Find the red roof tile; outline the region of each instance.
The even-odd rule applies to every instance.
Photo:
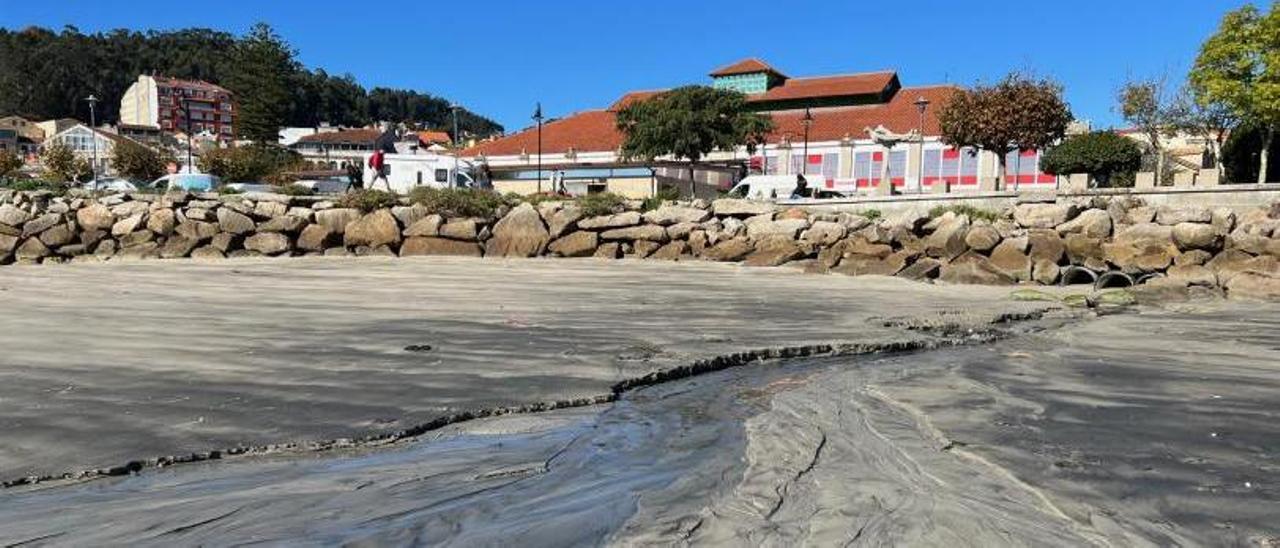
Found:
[[[200,80],[187,80],[163,76],[153,76],[158,84],[173,87],[196,89],[225,93],[232,93],[225,88],[218,85]]]
[[[649,99],[668,90],[649,90],[645,91],[639,91],[629,92],[613,103],[608,109],[609,111],[616,112],[636,102]]]
[[[847,137],[857,139],[866,137],[865,128],[883,125],[894,132],[907,132],[919,126],[919,113],[914,103],[921,95],[931,102],[926,112],[925,133],[934,136],[939,132],[936,114],[958,88],[954,86],[932,86],[900,89],[888,103],[866,105],[816,108],[811,110],[814,122],[810,129],[810,141],[835,141]],[[616,129],[614,112],[607,110],[594,110],[576,114],[567,118],[551,122],[543,126],[542,148],[543,154],[560,154],[572,148],[580,152],[601,152],[618,150],[623,141],[623,135]],[[537,131],[532,128],[515,134],[479,144],[461,152],[465,156],[500,156],[537,153]],[[771,112],[777,129],[768,137],[771,144],[778,143],[786,136],[795,141],[802,139],[804,131],[801,121],[804,115],[803,109]]]
[[[711,77],[725,76],[763,72],[769,72],[786,77],[782,73],[758,58],[748,58],[717,69],[710,73]]]
[[[773,101],[833,97],[855,95],[878,94],[882,92],[896,80],[896,73],[890,71],[823,77],[795,78],[788,79],[781,85],[773,88],[762,94],[748,95],[748,101]]]
[[[437,144],[447,144],[452,142],[452,140],[448,133],[444,131],[419,131],[417,134],[419,140],[426,143]]]
[[[809,141],[834,141],[848,137],[856,139],[866,138],[865,128],[883,125],[890,130],[899,133],[904,133],[917,128],[920,124],[920,114],[914,102],[921,96],[930,101],[925,114],[924,131],[926,135],[937,135],[940,130],[936,114],[942,105],[948,102],[959,88],[954,86],[932,86],[928,87],[901,88],[889,102],[880,104],[818,108],[810,109],[814,120],[809,132]],[[775,130],[769,137],[769,143],[779,142],[786,135],[794,142],[803,140],[804,128],[802,121],[804,114],[803,108],[771,113],[775,123]]]

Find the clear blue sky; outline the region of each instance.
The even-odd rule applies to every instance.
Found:
[[[413,88],[454,99],[514,130],[527,126],[536,101],[541,101],[548,116],[562,116],[578,110],[604,107],[626,91],[706,82],[709,70],[744,57],[759,56],[789,75],[796,76],[897,69],[904,85],[993,81],[1011,70],[1028,70],[1060,80],[1076,116],[1103,127],[1121,124],[1113,106],[1116,88],[1129,77],[1167,74],[1175,84],[1180,83],[1202,40],[1215,29],[1223,13],[1247,3],[1243,0],[1043,0],[999,1],[773,0],[530,1],[446,2],[383,0],[371,2],[315,0],[305,2],[226,0],[210,3],[149,0],[0,0],[0,27],[75,25],[85,32],[115,28],[162,29],[201,26],[242,33],[257,21],[267,21],[299,51],[303,63],[335,73],[353,73],[362,84]]]

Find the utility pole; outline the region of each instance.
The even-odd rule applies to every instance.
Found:
[[[540,103],[538,101],[535,112],[532,118],[536,121],[537,127],[537,193],[542,193],[542,132],[543,114]]]
[[[98,138],[96,126],[96,103],[100,100],[92,94],[85,99],[89,103],[90,117],[90,124],[92,147],[92,162],[91,166],[92,178],[92,189],[96,190],[98,185],[97,178],[98,156],[98,149],[97,144]]]

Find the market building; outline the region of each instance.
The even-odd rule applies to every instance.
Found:
[[[849,193],[914,193],[995,189],[999,164],[996,153],[948,146],[941,141],[937,113],[959,88],[955,85],[903,86],[895,70],[794,78],[758,59],[747,59],[710,72],[711,86],[743,92],[753,110],[771,115],[776,125],[763,146],[750,154],[744,149],[713,152],[693,175],[699,195],[725,189],[745,173],[820,175],[828,189]],[[619,157],[623,136],[616,128],[615,112],[634,101],[648,99],[666,90],[628,92],[607,108],[581,112],[542,124],[540,142],[536,126],[467,148],[462,156],[487,166],[497,191],[527,193],[563,188],[573,192],[609,191],[636,197],[652,195],[661,185],[688,185],[689,169],[673,159],[638,164]],[[1054,188],[1058,178],[1041,172],[1037,150],[1009,154],[1005,180],[1008,188]],[[876,127],[904,138],[888,147],[871,135]],[[538,175],[539,152],[543,172]],[[887,177],[892,187],[880,183]]]

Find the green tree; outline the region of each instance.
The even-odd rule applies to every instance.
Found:
[[[278,175],[283,171],[299,164],[300,156],[295,152],[275,145],[254,144],[245,146],[215,149],[201,155],[196,163],[201,171],[217,176],[228,182],[260,182]]]
[[[1128,81],[1120,89],[1117,95],[1117,103],[1123,119],[1141,132],[1147,140],[1146,145],[1151,152],[1151,157],[1155,167],[1155,181],[1164,181],[1166,154],[1161,140],[1177,129],[1175,106],[1167,96],[1165,83],[1163,78]]]
[[[70,182],[74,181],[85,182],[92,178],[92,168],[86,160],[76,157],[73,151],[63,143],[54,143],[45,146],[41,159],[46,170],[61,182]]]
[[[1259,159],[1265,138],[1266,129],[1255,124],[1245,123],[1232,130],[1229,137],[1222,147],[1221,164],[1226,180],[1232,182],[1245,182],[1261,180],[1273,181],[1280,180],[1280,162],[1267,163],[1269,171],[1264,178],[1259,176],[1260,163]],[[1267,151],[1273,157],[1280,153],[1280,139],[1273,139]]]
[[[1220,104],[1226,107],[1243,122],[1259,129],[1262,137],[1258,150],[1257,182],[1265,183],[1269,170],[1269,155],[1280,120],[1280,2],[1275,2],[1268,14],[1264,14],[1251,4],[1225,14],[1216,33],[1205,41],[1189,75],[1189,80],[1198,102],[1204,105]]]
[[[1179,130],[1202,139],[1207,144],[1214,168],[1223,175],[1223,152],[1225,143],[1232,130],[1239,125],[1239,119],[1224,103],[1202,103],[1196,99],[1196,93],[1189,85],[1180,91],[1171,108],[1172,123]]]
[[[1092,175],[1101,187],[1118,186],[1129,186],[1118,184],[1122,180],[1132,185],[1132,177],[1118,178],[1113,176],[1119,174],[1131,174],[1139,169],[1142,163],[1142,151],[1135,141],[1110,131],[1103,131],[1071,136],[1044,152],[1040,165],[1043,172],[1055,175],[1066,175],[1074,173],[1087,173]]]
[[[1060,140],[1073,117],[1068,106],[1062,98],[1062,88],[1048,79],[1035,79],[1019,74],[1011,74],[993,86],[979,86],[957,92],[951,100],[941,107],[938,114],[943,140],[953,147],[977,147],[997,153],[999,162],[998,187],[1003,188],[1008,153],[1014,150],[1044,149]]]
[[[140,143],[130,140],[121,140],[115,144],[111,164],[114,170],[125,177],[133,180],[150,181],[165,175],[167,165],[172,158]]]
[[[235,95],[238,110],[236,126],[240,137],[259,143],[273,143],[278,140],[279,130],[286,122],[292,100],[291,77],[300,68],[294,57],[295,51],[265,23],[257,23],[248,34],[236,43],[230,55],[234,62],[235,69],[224,83]]]
[[[21,168],[24,163],[22,158],[16,153],[9,151],[0,151],[0,179],[4,179]]]
[[[691,196],[694,189],[694,166],[706,155],[715,150],[730,151],[740,146],[746,146],[749,152],[754,152],[755,148],[774,127],[772,119],[765,115],[747,111],[745,95],[735,91],[716,89],[705,86],[686,86],[669,91],[643,101],[634,102],[618,111],[616,117],[617,128],[626,135],[621,151],[624,158],[650,161],[661,156],[668,156],[689,161]]]

